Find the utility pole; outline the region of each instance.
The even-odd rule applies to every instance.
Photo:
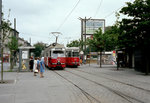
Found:
[[[84,19],[80,18],[81,22],[81,49],[83,52],[83,20]]]
[[[0,0],[0,52],[1,50],[1,36],[2,38],[1,28],[2,22],[1,24],[2,18],[2,0]],[[0,53],[1,55],[1,51]]]
[[[31,44],[31,38],[30,36],[29,40],[30,46]]]
[[[16,34],[16,18],[14,18],[14,36],[17,37]]]
[[[3,38],[2,33],[2,0],[0,0],[0,56],[1,60],[0,58],[1,62],[1,78],[0,83],[4,83],[3,76],[3,49],[2,45],[3,47],[2,40],[2,36]]]
[[[2,41],[2,33],[1,28],[2,24],[1,20],[2,22],[2,0],[0,0],[0,56],[1,60],[0,58],[1,62],[1,78],[0,83],[3,83],[3,64],[2,61],[3,63],[2,54],[2,43],[1,45]]]
[[[87,20],[85,16],[84,23],[84,28],[85,26],[84,30],[84,34],[85,44],[84,47],[85,45],[84,49],[85,47],[84,51],[85,57],[86,55],[86,20]]]
[[[83,50],[83,45],[82,43],[81,48],[84,52],[84,58],[83,58],[85,62],[86,58],[86,34],[87,36],[86,31],[86,21],[91,19],[91,17],[87,19],[86,16],[84,19],[80,17],[79,16],[79,20],[81,20],[81,40],[83,44],[83,37],[84,35],[84,39],[85,45],[84,43],[84,48]],[[83,24],[84,24],[84,25],[83,26]]]

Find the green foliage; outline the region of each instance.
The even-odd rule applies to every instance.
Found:
[[[71,41],[71,43],[67,44],[67,47],[80,47],[80,41],[78,40],[73,40],[75,41]]]
[[[4,43],[7,38],[8,40],[9,34],[10,36],[11,26],[10,28],[11,24],[9,21],[6,21],[2,20],[1,23],[2,23],[1,26],[0,31],[1,29],[2,34],[1,38],[2,44]]]
[[[108,30],[105,32],[103,36],[104,36],[105,46],[104,44],[105,50],[105,51],[109,51],[114,50],[117,48],[118,41],[119,29],[117,25],[112,26],[109,30]]]
[[[46,44],[41,42],[37,42],[39,43],[34,44],[35,48],[34,53],[35,57],[39,57],[41,55],[42,49],[43,51],[46,47]]]
[[[11,52],[12,51],[17,51],[18,49],[18,41],[16,37],[15,36],[9,37],[10,39],[10,43],[9,41],[7,45]]]
[[[3,55],[4,43],[7,38],[9,35],[9,33],[11,29],[10,27],[11,23],[10,23],[8,19],[8,21],[4,21],[4,18],[1,22],[0,30],[1,32],[1,36],[0,34],[1,38],[1,60],[3,60]],[[3,61],[1,64],[1,82],[3,82]]]
[[[104,49],[104,36],[103,36],[101,28],[99,28],[93,36],[93,39],[89,39],[88,38],[87,43],[90,47],[94,47],[96,50],[97,51],[103,51]]]
[[[118,38],[119,38],[119,44],[120,48],[123,47],[127,48],[130,47],[145,47],[150,45],[150,34],[149,36],[150,30],[150,11],[149,13],[150,7],[150,0],[136,0],[132,3],[128,2],[126,7],[123,7],[120,12],[121,13],[131,18],[129,18],[123,19],[120,23],[120,34]]]
[[[88,38],[87,43],[92,49],[93,50],[102,52],[103,51],[108,51],[115,50],[117,46],[118,37],[119,33],[118,35],[119,29],[115,24],[115,26],[109,27],[109,29],[103,34],[102,35],[102,30],[99,28],[98,32],[97,30],[96,32],[93,36],[93,39],[89,39]]]
[[[9,48],[10,52],[10,72],[13,68],[14,64],[14,62],[13,62],[16,56],[16,52],[18,49],[18,41],[16,37],[14,36],[12,36],[8,38],[10,39],[10,40],[6,46]]]

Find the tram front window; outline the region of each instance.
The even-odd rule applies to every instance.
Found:
[[[73,52],[73,57],[79,57],[79,52]]]
[[[65,57],[64,51],[53,51],[53,58],[61,57]]]

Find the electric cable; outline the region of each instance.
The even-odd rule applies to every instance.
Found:
[[[95,18],[97,14],[98,13],[103,1],[104,0],[101,0],[97,9],[94,16]]]
[[[57,29],[56,31],[58,31],[64,24],[72,13],[78,5],[79,4],[81,0],[78,0],[78,1],[71,11],[69,13],[64,20]]]
[[[113,11],[109,14],[104,17],[105,18],[107,18],[116,12],[120,9],[126,5],[124,5],[118,8],[118,9]],[[129,1],[132,2],[132,0]]]

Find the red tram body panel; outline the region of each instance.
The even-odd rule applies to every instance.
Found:
[[[79,59],[79,57],[66,57],[66,65],[69,66],[80,66]]]
[[[66,66],[66,58],[64,57],[60,57],[54,58],[48,57],[48,67],[53,68],[65,68]]]
[[[76,67],[80,66],[80,62],[78,61],[80,61],[79,56],[79,48],[77,47],[68,47],[66,50],[66,66],[69,66]]]

